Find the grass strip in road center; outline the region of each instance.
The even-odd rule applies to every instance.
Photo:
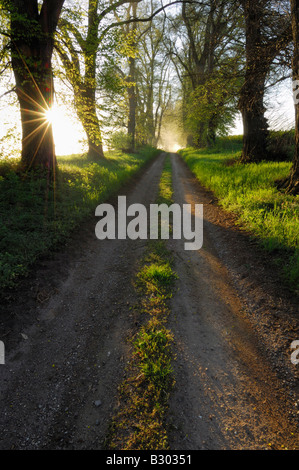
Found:
[[[171,365],[172,357],[172,333],[166,326],[170,311],[168,303],[173,294],[176,275],[172,268],[173,260],[164,240],[149,240],[146,252],[136,279],[136,288],[141,295],[139,303],[137,307],[139,316],[143,318],[143,324],[132,340],[132,356],[127,369],[126,378],[119,387],[120,403],[119,409],[113,420],[110,432],[106,444],[106,448],[112,450],[165,450],[169,449],[167,434],[164,423],[168,405],[169,395],[175,382]],[[172,204],[171,170],[171,164],[169,156],[167,156],[161,178],[157,203]]]

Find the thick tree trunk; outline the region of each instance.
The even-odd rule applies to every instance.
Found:
[[[213,119],[212,117],[209,121],[208,126],[207,139],[207,143],[208,147],[212,147],[215,145],[216,139],[216,127],[214,123]]]
[[[245,104],[241,108],[244,130],[242,156],[241,160],[245,163],[248,162],[258,162],[267,159],[267,149],[268,127],[267,121],[264,115],[265,110],[263,102],[263,94],[261,89],[260,97],[258,100],[255,96],[250,106],[249,101],[250,97],[246,98],[246,92],[243,91],[242,100]]]
[[[30,1],[14,0],[10,4],[12,47],[12,65],[16,82],[16,89],[21,111],[22,137],[22,165],[25,170],[35,167],[52,170],[56,167],[56,157],[51,123],[47,118],[47,112],[53,104],[53,78],[51,61],[53,49],[53,38],[64,0],[56,1],[52,0],[44,1],[39,14],[37,1]]]
[[[265,62],[261,30],[261,24],[264,0],[243,0],[243,4],[246,26],[246,66],[245,81],[240,94],[239,106],[243,119],[244,131],[242,157],[242,162],[255,162],[260,161],[266,158],[267,146],[268,128],[267,121],[264,115],[265,109],[263,102],[264,98],[265,82],[268,64],[268,58]]]
[[[291,0],[292,27],[294,44],[293,73],[293,82],[295,105],[295,152],[291,171],[289,177],[285,180],[277,184],[280,189],[285,189],[287,193],[295,195],[299,194],[299,0]]]
[[[27,48],[27,54],[26,61],[15,56],[12,61],[17,88],[17,94],[20,106],[21,114],[22,136],[22,166],[26,169],[38,167],[54,169],[56,165],[56,159],[52,128],[51,122],[47,118],[47,111],[51,108],[53,101],[53,87],[51,61],[47,56],[42,47],[40,47],[38,55],[35,50]],[[39,69],[34,72],[28,79],[24,75],[24,69],[29,58],[29,56]]]

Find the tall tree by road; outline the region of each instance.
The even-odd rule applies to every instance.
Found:
[[[238,1],[210,0],[203,2],[190,1],[182,4],[182,14],[176,18],[173,24],[173,35],[179,33],[181,41],[177,42],[173,36],[169,49],[182,84],[183,104],[183,118],[185,130],[188,134],[188,145],[193,145],[201,147],[213,142],[217,131],[222,127],[226,125],[228,117],[233,115],[233,110],[231,105],[239,91],[238,67],[240,62],[238,39],[240,43],[241,26],[242,22]]]
[[[97,0],[88,0],[88,12],[86,25],[83,17],[75,14],[72,10],[62,17],[59,23],[59,33],[57,37],[56,48],[64,67],[66,77],[74,92],[74,103],[78,117],[82,124],[87,137],[88,145],[88,156],[95,161],[104,158],[101,125],[98,115],[97,93],[98,89],[98,77],[100,73],[100,47],[104,47],[104,43],[115,28],[136,20],[136,5],[140,0],[119,0],[108,2],[101,2]],[[113,15],[120,16],[126,13],[125,4],[130,4],[133,9],[133,18],[112,22]],[[110,51],[105,51],[112,56],[114,52],[112,47]],[[134,60],[132,60],[132,68],[134,65]],[[121,12],[117,13],[120,7]]]
[[[292,66],[293,72],[293,86],[295,106],[295,151],[290,175],[284,180],[278,182],[278,188],[286,190],[287,193],[296,195],[299,194],[299,0],[290,0],[291,6],[292,29],[294,48],[294,53]]]
[[[25,169],[36,167],[48,168],[50,171],[56,167],[56,159],[51,122],[47,117],[47,113],[51,108],[53,101],[53,86],[52,57],[54,42],[54,36],[64,0],[44,0],[40,6],[37,0],[12,0],[1,2],[10,14],[11,52],[12,65],[16,83],[16,90],[21,112],[22,134],[22,164]]]
[[[136,141],[136,110],[137,106],[136,83],[136,58],[134,52],[129,58],[128,95],[129,108],[128,119],[128,134],[130,145],[129,151],[135,152]],[[132,34],[133,40],[133,49],[137,48],[136,47],[136,38],[137,24],[135,21],[132,23],[128,23],[128,33]],[[137,19],[137,3],[131,3],[129,7],[128,11],[132,10],[132,19],[135,20]]]
[[[241,90],[239,104],[239,108],[242,114],[244,130],[242,157],[242,162],[253,162],[260,161],[267,158],[268,123],[265,114],[264,100],[266,80],[272,63],[275,58],[291,41],[291,28],[289,15],[284,10],[280,11],[275,11],[272,0],[240,0],[244,10],[245,24],[245,35],[246,39],[245,52],[246,57],[245,76],[244,84]]]
[[[299,0],[291,0],[292,30],[293,34],[294,48],[293,71],[295,106],[295,151],[292,170],[291,172],[290,183],[288,186],[288,192],[295,194],[299,194],[299,101],[298,97],[299,93],[299,29]]]

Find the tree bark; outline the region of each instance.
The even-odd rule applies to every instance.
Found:
[[[299,195],[299,0],[291,0],[292,29],[293,35],[294,46],[293,69],[293,82],[295,106],[295,151],[291,171],[289,177],[285,180],[277,184],[280,189],[285,189],[288,194]]]
[[[242,4],[244,9],[246,27],[246,64],[245,81],[240,93],[239,108],[242,114],[244,129],[242,156],[241,160],[244,162],[253,162],[260,161],[266,158],[267,141],[268,133],[268,125],[265,116],[264,98],[265,82],[267,70],[263,48],[263,40],[261,30],[261,23],[263,15],[264,0],[243,0]]]
[[[269,134],[267,121],[264,115],[265,109],[263,100],[264,98],[264,80],[260,77],[256,77],[255,84],[251,80],[248,80],[246,85],[242,89],[240,101],[240,107],[242,114],[244,130],[243,141],[242,156],[241,160],[245,163],[250,162],[257,162],[267,158],[267,144],[268,134]]]
[[[271,7],[269,0],[242,0],[245,19],[246,37],[246,67],[244,84],[241,90],[239,104],[239,108],[242,114],[244,127],[244,134],[242,156],[242,162],[257,162],[262,160],[271,158],[267,150],[268,136],[268,125],[265,115],[264,99],[266,79],[273,61],[280,51],[284,50],[291,41],[291,30],[287,15],[278,19],[272,25],[274,29],[272,32],[267,31],[267,21],[265,22],[266,13]]]
[[[44,0],[39,14],[37,1],[13,0],[9,4],[11,18],[12,58],[12,65],[16,82],[16,90],[21,112],[22,136],[22,154],[21,163],[25,170],[35,167],[52,170],[57,166],[52,128],[46,113],[52,106],[54,93],[52,68],[53,38],[64,1]]]
[[[137,105],[136,82],[136,61],[135,57],[129,57],[129,76],[130,84],[128,87],[128,103],[129,107],[128,120],[127,130],[130,143],[129,151],[135,152],[136,148],[136,115]],[[129,8],[129,12],[132,8],[132,18],[135,20],[137,17],[137,3],[131,2]],[[132,28],[133,35],[135,34],[137,29],[137,25],[134,21]],[[133,44],[133,48],[136,46],[135,41]]]
[[[105,158],[103,148],[102,137],[100,129],[100,125],[96,110],[96,106],[95,89],[91,88],[86,88],[83,84],[75,91],[75,108],[79,119],[87,136],[88,150],[88,156],[92,161],[97,161]]]
[[[137,107],[136,84],[136,65],[134,57],[129,57],[129,79],[131,84],[128,88],[129,114],[128,112],[128,125],[127,127],[130,144],[130,148],[128,150],[135,153],[136,145],[136,111]]]

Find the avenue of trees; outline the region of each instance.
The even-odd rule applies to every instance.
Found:
[[[299,0],[164,0],[164,4],[157,0],[72,0],[0,0],[0,81],[12,69],[15,83],[6,91],[16,93],[19,105],[22,130],[21,162],[25,170],[36,167],[54,170],[57,164],[51,123],[46,116],[53,103],[55,80],[63,80],[71,90],[74,109],[86,135],[89,158],[95,161],[105,158],[103,147],[103,121],[118,122],[125,148],[133,152],[141,144],[158,145],[163,124],[174,110],[187,145],[200,147],[213,145],[218,134],[228,132],[237,114],[241,113],[244,130],[241,162],[248,163],[271,159],[269,147],[269,125],[266,118],[265,95],[268,87],[292,77],[294,90],[295,122],[295,149],[291,174],[278,185],[289,193],[299,194],[299,171],[298,156],[299,124],[298,119],[299,57],[298,48]]]

